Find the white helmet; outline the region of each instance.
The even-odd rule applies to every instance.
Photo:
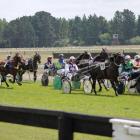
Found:
[[[68,59],[73,60],[76,58],[73,56],[72,56]]]
[[[125,58],[125,60],[130,60],[131,59],[130,55],[126,55]]]
[[[140,59],[140,55],[135,55],[134,59],[137,60],[135,59]]]

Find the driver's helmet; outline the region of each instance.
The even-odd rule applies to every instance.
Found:
[[[135,55],[134,59],[136,60],[140,59],[140,55]]]
[[[7,55],[6,59],[7,58],[8,61],[11,57],[11,55]]]
[[[60,54],[59,57],[59,58],[63,58],[64,56],[64,54]]]
[[[75,60],[75,58],[76,57],[72,56],[68,59],[73,60]]]
[[[125,60],[130,60],[131,59],[130,55],[126,55],[125,58]]]
[[[74,62],[75,61],[75,57],[73,56],[72,55],[69,59],[69,62]]]
[[[51,60],[52,58],[52,56],[48,56],[47,59],[47,60]]]

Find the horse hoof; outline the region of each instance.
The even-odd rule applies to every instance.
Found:
[[[97,95],[97,93],[98,92],[94,91],[95,95]]]
[[[10,84],[11,83],[15,83],[11,80],[13,79],[9,79]]]
[[[20,86],[23,84],[20,83],[16,83]]]

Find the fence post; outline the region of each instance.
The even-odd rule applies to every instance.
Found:
[[[59,140],[73,140],[73,135],[72,120],[69,118],[68,118],[66,113],[62,113],[59,117],[58,119],[58,123],[59,135]]]

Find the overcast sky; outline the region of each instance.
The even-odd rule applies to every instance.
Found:
[[[78,16],[82,17],[84,13],[86,15],[94,14],[94,13],[99,16],[101,15],[107,18],[107,19],[111,19],[113,16],[116,10],[122,11],[124,9],[128,9],[132,11],[137,15],[139,15],[140,13],[140,0],[0,0],[0,18],[6,18],[7,21],[9,21],[19,17],[26,16],[34,15],[36,12],[40,11],[44,11],[48,12],[52,14],[52,16],[59,17],[72,18],[76,16]]]

